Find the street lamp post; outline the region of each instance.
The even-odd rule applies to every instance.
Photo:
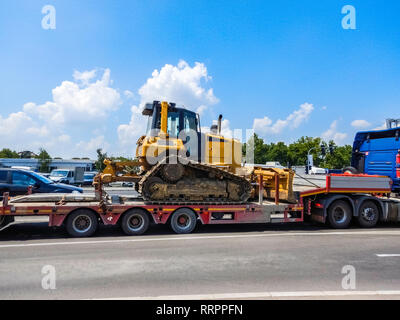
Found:
[[[311,151],[316,149],[316,147],[314,147],[308,150],[307,159],[306,174],[309,174],[309,172],[312,168],[312,161],[310,161],[310,159]]]
[[[306,174],[309,174],[309,171],[312,169],[313,163],[313,159],[311,158],[311,151],[317,149],[317,147],[312,147],[314,148],[309,149],[307,156],[307,161]],[[322,155],[325,156],[326,154],[326,148],[324,144],[321,144],[320,146]],[[312,159],[312,161],[310,161],[311,159]]]

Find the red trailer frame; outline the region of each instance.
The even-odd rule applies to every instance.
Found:
[[[166,224],[169,220],[171,216],[177,209],[184,208],[188,208],[197,214],[202,224],[223,224],[228,222],[232,224],[239,224],[244,223],[248,224],[269,222],[266,217],[270,214],[272,216],[282,215],[282,217],[270,217],[275,222],[283,223],[294,222],[303,222],[303,206],[296,204],[276,204],[272,202],[264,201],[262,205],[257,203],[239,204],[176,204],[172,205],[166,204],[148,204],[140,201],[128,202],[121,204],[107,204],[95,202],[90,202],[86,203],[80,202],[64,202],[52,204],[50,203],[9,203],[7,194],[4,194],[3,206],[1,206],[0,215],[7,216],[49,216],[49,226],[61,226],[64,222],[67,216],[73,212],[80,209],[87,209],[97,214],[104,225],[113,225],[117,224],[123,214],[132,209],[142,209],[148,212],[156,224]],[[231,214],[231,219],[214,219],[212,214],[217,212],[226,215]],[[290,212],[301,212],[300,218],[290,218]]]
[[[85,201],[77,197],[72,201],[40,202],[9,201],[8,193],[4,194],[3,202],[0,208],[0,230],[4,229],[4,223],[9,224],[13,217],[20,216],[49,216],[49,225],[58,227],[69,222],[68,217],[81,209],[105,225],[113,225],[125,223],[124,215],[133,210],[138,210],[146,215],[146,220],[158,224],[172,223],[170,218],[180,209],[188,209],[193,217],[204,225],[213,224],[244,224],[267,223],[296,223],[303,222],[306,215],[315,217],[324,223],[326,214],[326,206],[317,202],[322,198],[336,198],[341,195],[360,198],[361,193],[372,197],[389,193],[387,177],[359,175],[329,175],[326,179],[326,187],[306,191],[299,194],[298,203],[292,204],[279,202],[278,198],[273,201],[264,201],[262,187],[259,191],[260,201],[241,204],[205,204],[200,203],[160,204],[148,203],[127,198],[121,199],[116,202],[109,198],[103,189],[95,189],[95,197]],[[369,188],[358,185],[359,181],[366,181],[367,186],[373,185],[377,187]],[[334,186],[343,185],[343,180],[346,186],[339,188]],[[263,185],[261,176],[259,185]],[[190,233],[185,231],[180,232],[174,230],[179,233]],[[314,213],[319,210],[319,215]],[[325,210],[321,215],[321,209]]]

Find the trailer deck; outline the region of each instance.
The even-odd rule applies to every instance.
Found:
[[[73,236],[90,236],[96,231],[98,223],[106,225],[120,225],[124,232],[129,235],[141,234],[147,231],[150,224],[170,224],[175,233],[188,233],[192,232],[197,222],[205,225],[212,224],[300,223],[304,221],[306,216],[310,216],[313,220],[324,223],[328,220],[334,228],[344,228],[348,227],[353,217],[361,220],[365,227],[375,226],[379,218],[385,221],[400,221],[400,202],[389,198],[391,180],[388,177],[344,174],[346,175],[327,175],[325,187],[296,192],[297,198],[296,203],[281,202],[278,197],[273,201],[263,199],[263,191],[260,187],[259,202],[235,203],[154,203],[146,202],[139,198],[124,196],[110,196],[102,190],[97,190],[92,194],[38,194],[22,196],[10,199],[5,193],[0,208],[0,231],[12,223],[14,216],[49,216],[49,226],[66,226],[69,233]]]
[[[59,195],[56,202],[26,202],[29,197],[22,198],[7,202],[1,208],[0,214],[6,216],[49,216],[49,226],[61,226],[68,215],[74,211],[82,208],[90,210],[98,214],[104,224],[109,225],[116,225],[122,214],[132,209],[142,209],[148,211],[156,224],[165,224],[173,212],[182,207],[189,208],[198,214],[200,221],[204,224],[217,224],[229,222],[232,223],[246,223],[297,222],[303,221],[302,217],[298,218],[291,218],[289,213],[297,212],[302,214],[304,208],[296,204],[289,204],[283,203],[277,204],[271,201],[264,201],[261,205],[256,202],[252,202],[245,204],[238,204],[234,205],[230,204],[183,204],[149,204],[140,199],[133,201],[124,201],[121,203],[100,203],[97,201],[76,201],[59,200]]]

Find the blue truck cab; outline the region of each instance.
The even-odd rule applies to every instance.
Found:
[[[398,168],[400,164],[396,164],[396,157],[400,149],[400,128],[394,128],[385,130],[377,131],[360,132],[356,134],[354,142],[351,162],[351,166],[356,169],[359,173],[363,173],[373,175],[389,176],[393,182],[392,191],[398,193],[400,192],[400,179],[396,177],[396,168]]]

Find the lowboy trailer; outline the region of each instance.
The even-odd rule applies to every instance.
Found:
[[[342,229],[348,227],[353,219],[357,219],[361,227],[373,227],[380,221],[400,222],[400,200],[390,198],[391,186],[391,181],[389,177],[345,174],[338,175],[331,174],[326,177],[326,184],[324,188],[309,189],[295,192],[297,199],[296,203],[287,203],[279,201],[279,191],[274,201],[264,200],[262,187],[260,188],[259,201],[238,204],[230,203],[158,203],[144,202],[143,199],[118,196],[109,196],[102,190],[96,190],[95,194],[67,194],[63,195],[53,194],[42,195],[38,194],[10,198],[5,193],[0,208],[0,231],[13,224],[15,217],[25,216],[49,216],[49,226],[65,226],[69,234],[74,237],[89,237],[95,233],[99,224],[110,225],[119,225],[126,235],[139,235],[145,233],[152,224],[169,224],[173,231],[179,234],[191,233],[199,222],[204,225],[211,224],[240,224],[301,223],[306,220],[312,220],[322,223],[328,222],[333,228]],[[259,185],[264,185],[260,179]]]

